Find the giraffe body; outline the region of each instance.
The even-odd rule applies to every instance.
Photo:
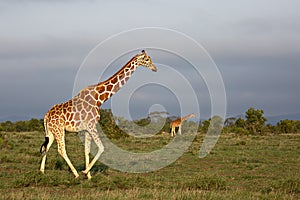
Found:
[[[99,84],[89,86],[81,90],[75,97],[68,101],[54,106],[47,112],[44,118],[45,134],[46,132],[45,141],[41,148],[42,158],[40,170],[43,174],[44,172],[46,159],[46,155],[55,138],[58,145],[58,152],[66,161],[76,178],[80,175],[74,167],[67,155],[65,145],[65,131],[74,132],[85,131],[85,157],[86,169],[82,172],[87,175],[90,180],[91,176],[89,172],[104,150],[104,147],[97,132],[96,125],[100,119],[100,112],[99,107],[125,84],[138,66],[142,66],[149,68],[153,71],[157,70],[151,59],[143,49],[142,54],[138,54],[131,59],[127,64],[106,81],[98,83]],[[89,158],[91,142],[93,139],[98,148],[98,151],[91,163]]]
[[[178,127],[178,132],[181,136],[181,128],[182,122],[190,118],[195,117],[195,114],[190,114],[181,118],[179,118],[171,122],[170,126],[171,128],[171,136],[174,137],[176,135],[175,128]]]

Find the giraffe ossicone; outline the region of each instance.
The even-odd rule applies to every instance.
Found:
[[[46,155],[54,140],[56,138],[59,153],[67,163],[76,178],[80,175],[74,167],[67,154],[65,146],[65,131],[74,132],[85,131],[85,159],[86,169],[82,172],[87,175],[90,180],[91,177],[90,170],[104,151],[104,147],[97,132],[96,125],[100,119],[100,112],[99,107],[122,87],[128,80],[132,74],[137,68],[139,65],[150,69],[156,72],[157,70],[151,59],[143,49],[142,53],[136,55],[130,60],[117,72],[107,80],[94,85],[89,86],[83,89],[73,98],[66,102],[55,105],[47,112],[44,118],[45,134],[45,141],[41,147],[40,151],[42,154],[42,158],[40,170],[43,174],[45,169]],[[89,158],[91,142],[93,139],[98,148],[98,152],[92,160],[91,163]]]

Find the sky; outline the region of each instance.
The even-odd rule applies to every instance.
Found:
[[[218,69],[223,80],[226,94],[226,116],[236,116],[242,114],[250,107],[264,110],[266,116],[300,113],[300,94],[299,90],[300,80],[300,15],[299,10],[300,2],[296,0],[260,0],[246,1],[230,0],[222,2],[218,1],[168,1],[164,0],[158,1],[117,0],[111,1],[56,0],[52,1],[40,0],[11,0],[9,1],[0,1],[0,113],[0,121],[42,118],[52,106],[72,98],[75,84],[83,62],[93,48],[108,38],[125,31],[146,27],[157,27],[177,31],[190,37],[205,49],[201,56],[208,53]],[[103,106],[110,107],[112,102],[129,101],[129,109],[134,118],[146,116],[149,110],[162,107],[172,115],[181,115],[177,95],[190,96],[190,91],[180,87],[180,81],[171,81],[175,79],[165,65],[172,67],[185,76],[190,82],[199,102],[201,117],[208,117],[212,114],[210,93],[204,77],[195,77],[188,72],[192,68],[189,63],[169,53],[149,49],[149,54],[158,67],[157,75],[143,69],[136,72],[120,92]],[[99,55],[99,63],[93,61],[95,65],[106,66],[103,60],[109,56],[118,60],[111,60],[111,69],[107,70],[107,76],[117,70],[138,51],[128,49],[129,53],[122,55],[114,55],[116,49],[121,48],[126,49],[128,42],[123,41],[107,48],[104,54]],[[146,85],[147,81],[163,80],[164,76],[171,85],[179,88],[175,92],[166,87],[158,87],[154,84]],[[85,73],[86,84],[93,84],[96,79],[102,80],[97,70],[93,69],[89,75]],[[147,80],[144,86],[140,87],[126,101],[121,94],[127,94],[141,80]],[[191,112],[195,105],[187,99],[183,104],[188,107],[186,112]],[[189,47],[174,39],[172,45],[189,49]],[[197,57],[195,52],[187,51],[187,56],[193,55]],[[162,38],[158,35],[157,40],[167,40],[167,36]],[[136,39],[131,37],[130,44]],[[122,108],[118,115],[123,115]]]

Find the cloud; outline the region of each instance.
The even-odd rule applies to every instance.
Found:
[[[296,33],[300,31],[300,26],[298,22],[299,15],[290,17],[292,16],[282,18],[277,16],[276,17],[261,19],[263,18],[256,17],[248,18],[240,21],[236,23],[236,26],[239,27],[241,32],[248,35],[254,36],[254,37],[258,35],[271,36],[282,35],[296,37]]]
[[[159,5],[149,1],[115,1],[111,2],[95,1],[67,0],[61,1],[13,0],[0,2],[1,30],[0,45],[0,92],[7,95],[1,95],[0,115],[7,115],[11,113],[28,113],[28,115],[42,116],[53,104],[58,103],[71,97],[75,76],[81,63],[89,51],[97,44],[113,34],[136,27],[153,26],[172,28],[183,32],[191,36],[206,48],[218,66],[224,79],[228,100],[228,112],[238,114],[244,111],[253,104],[262,108],[266,108],[268,113],[277,114],[290,112],[299,108],[299,97],[297,89],[300,83],[298,78],[300,66],[299,55],[300,34],[298,1],[275,2],[269,1],[240,2],[231,0],[225,3],[205,2],[194,2],[187,4],[180,1],[175,1],[171,4],[167,1],[161,1]],[[200,101],[201,112],[210,113],[210,98],[204,80],[193,75],[192,69],[180,72],[187,76],[197,92],[197,96]],[[178,69],[189,64],[162,54],[155,54],[153,59]],[[155,96],[148,94],[155,92],[149,89],[149,91],[140,91],[139,96],[146,98],[147,103],[154,102]],[[161,102],[167,101],[170,96],[161,91],[157,93]],[[112,47],[106,51],[111,52],[119,46],[127,46],[125,42]],[[109,71],[107,76],[123,64],[123,60]],[[142,110],[143,100],[134,102]],[[102,64],[101,58],[97,58],[94,62],[98,65]],[[170,103],[170,109],[175,111],[176,103]],[[171,41],[175,45],[186,45],[175,41]],[[181,94],[186,94],[185,88],[180,88]],[[172,82],[172,78],[165,74],[166,79]],[[200,56],[192,52],[187,52],[195,57]],[[147,75],[139,74],[146,80]],[[87,75],[86,82],[90,81]]]

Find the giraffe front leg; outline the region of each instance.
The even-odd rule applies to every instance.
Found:
[[[91,145],[91,139],[92,139],[89,133],[87,132],[85,132],[85,167],[88,168],[89,162],[89,157]],[[88,179],[91,179],[90,170],[87,174]]]
[[[182,135],[181,132],[181,124],[178,129],[178,133],[181,135]]]
[[[99,158],[103,152],[104,151],[104,147],[96,130],[92,130],[94,131],[89,132],[92,138],[95,142],[98,148],[98,151],[96,155],[93,159],[88,165],[84,171],[81,171],[85,174],[87,174]]]

